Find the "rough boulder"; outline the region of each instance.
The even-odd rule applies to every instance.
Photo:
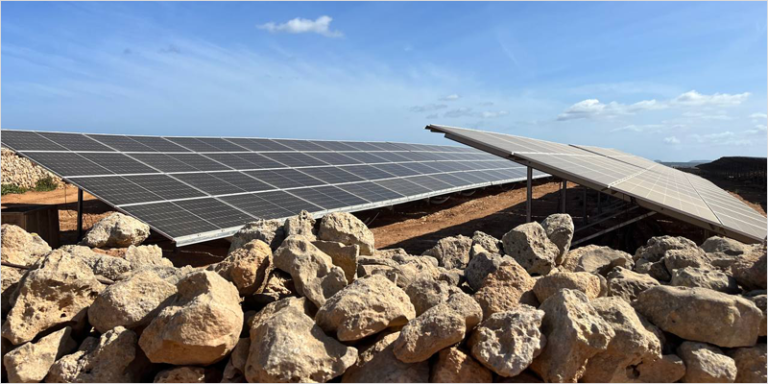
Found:
[[[569,251],[574,232],[574,224],[570,215],[566,214],[554,214],[547,217],[541,224],[549,240],[557,246],[560,251],[556,259],[556,264],[562,264],[564,258]]]
[[[536,222],[519,225],[505,234],[502,239],[505,253],[515,259],[530,275],[546,275],[555,265],[556,259],[560,253],[560,249],[553,243],[549,240],[543,227]]]
[[[443,238],[439,240],[435,246],[425,251],[422,255],[431,256],[437,259],[440,267],[448,269],[464,269],[470,261],[470,249],[472,242],[472,238],[460,235],[459,236]]]
[[[384,276],[378,275],[357,280],[334,295],[319,309],[315,318],[316,322],[325,332],[336,335],[337,339],[344,342],[357,340],[384,330],[387,328],[403,326],[416,316],[414,308],[405,292]]]
[[[1,229],[1,243],[2,253],[0,253],[0,260],[4,262],[28,266],[32,265],[45,255],[51,251],[50,247],[38,234],[30,234],[23,229],[15,225],[7,224],[2,224]]]
[[[82,343],[77,352],[63,357],[55,362],[46,378],[46,382],[71,383],[97,382],[108,383],[131,382],[140,380],[141,369],[135,365],[141,366],[141,361],[137,359],[137,336],[134,332],[121,327],[117,327],[97,337],[88,337]]]
[[[95,224],[86,234],[79,244],[94,248],[113,247],[127,247],[131,245],[139,245],[150,235],[150,226],[132,217],[116,212],[104,218]]]
[[[233,237],[230,245],[229,252],[231,252],[254,240],[260,240],[268,245],[274,250],[278,248],[286,236],[284,230],[284,223],[276,219],[270,220],[265,220],[261,219],[254,222],[249,223],[242,227]]]
[[[365,224],[350,213],[342,212],[336,212],[324,216],[320,221],[317,237],[321,240],[339,242],[349,245],[359,245],[361,255],[372,255],[375,250],[373,233],[369,230]]]
[[[312,244],[309,239],[299,236],[293,236],[284,240],[282,245],[275,251],[274,258],[276,267],[286,272],[290,273],[298,293],[307,298],[320,308],[330,296],[331,297],[347,285],[345,274],[341,268],[334,266],[331,258]]]
[[[686,373],[682,380],[683,382],[694,383],[716,382],[725,383],[733,383],[737,376],[737,368],[734,360],[726,355],[717,347],[698,342],[684,341],[677,349],[677,354],[681,357],[685,364],[686,368]]]
[[[178,292],[168,304],[151,322],[142,333],[139,344],[152,363],[168,363],[178,365],[206,365],[214,363],[226,357],[238,341],[244,323],[244,315],[240,305],[240,299],[236,287],[215,273],[207,271],[200,271],[189,274],[177,284]]]
[[[66,327],[58,331],[50,334],[33,343],[27,343],[11,351],[3,356],[3,363],[4,367],[7,371],[9,381],[15,383],[22,382],[27,383],[40,382],[45,378],[54,362],[77,347],[76,342],[71,338],[71,327]]]
[[[262,292],[266,285],[270,273],[274,267],[272,255],[272,251],[268,245],[262,241],[258,240],[253,240],[230,252],[225,259],[218,263],[211,265],[207,269],[218,273],[225,279],[234,283],[241,296],[247,296]]]

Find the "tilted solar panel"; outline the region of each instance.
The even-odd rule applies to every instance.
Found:
[[[143,220],[158,232],[174,240],[179,246],[232,235],[245,223],[259,219],[282,219],[306,210],[317,216],[333,211],[355,211],[376,208],[458,191],[523,180],[526,172],[524,167],[470,148],[400,143],[222,137],[172,137],[42,132],[2,130],[2,144],[53,172],[119,210]]]
[[[635,202],[641,206],[742,241],[753,242],[766,238],[766,218],[727,192],[704,179],[643,158],[613,149],[579,145],[568,145],[504,134],[452,127],[430,125],[425,128],[435,132],[444,133],[445,137],[470,146],[532,167],[544,172]]]

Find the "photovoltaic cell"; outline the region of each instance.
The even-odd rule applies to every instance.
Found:
[[[322,208],[314,204],[283,191],[271,191],[257,194],[256,196],[266,201],[276,204],[290,212],[290,216],[295,215],[304,210],[311,212],[317,212],[322,210]]]
[[[223,152],[229,152],[248,151],[248,149],[237,145],[221,138],[196,138],[198,140]]]
[[[258,168],[262,168],[248,161],[241,157],[236,154],[228,153],[213,153],[209,154],[206,154],[207,157],[213,160],[223,164],[233,169],[240,170],[249,170]]]
[[[26,156],[38,164],[43,164],[54,172],[63,177],[85,176],[92,175],[107,175],[113,173],[105,168],[75,153],[69,152],[26,152]]]
[[[354,166],[345,166],[340,168],[354,174],[360,177],[365,180],[373,180],[390,178],[394,177],[394,175],[369,165],[358,165]]]
[[[165,203],[147,204],[130,206],[122,208],[126,212],[147,222],[151,224],[156,228],[172,237],[179,237],[191,234],[200,233],[216,230],[217,227],[185,209],[171,202],[163,202]]]
[[[391,190],[372,182],[365,182],[361,183],[356,183],[337,186],[345,191],[372,202],[377,201],[382,201],[402,198],[403,196]]]
[[[411,176],[420,174],[420,172],[406,166],[398,164],[377,164],[372,166],[377,169],[392,175],[402,177]]]
[[[294,169],[281,169],[279,170],[272,170],[250,171],[245,172],[245,173],[266,183],[274,186],[280,189],[294,188],[308,186],[321,185],[325,183],[320,180],[311,177]]]
[[[134,153],[130,156],[144,163],[165,173],[182,172],[194,172],[199,170],[192,166],[165,154],[155,153]]]
[[[89,134],[87,136],[118,151],[125,152],[155,152],[155,150],[130,138],[131,137],[116,135],[103,135]]]
[[[208,171],[229,170],[233,169],[214,160],[199,154],[172,154],[168,156],[189,165],[193,167],[199,171]]]
[[[160,172],[158,171],[130,158],[124,154],[118,153],[81,153],[83,157],[103,167],[116,174],[135,174],[158,173]]]
[[[215,173],[211,173],[212,176],[223,181],[236,186],[245,191],[252,192],[271,190],[276,188],[241,172],[217,172]]]
[[[185,198],[200,197],[205,196],[205,194],[167,175],[148,175],[144,176],[127,176],[125,178],[132,182],[137,184],[145,189],[149,190],[165,199],[170,200]]]
[[[115,151],[98,142],[81,134],[57,133],[41,132],[40,135],[45,138],[56,143],[70,151]]]
[[[332,165],[339,165],[360,164],[360,161],[352,158],[341,153],[329,152],[314,152],[309,154],[310,156],[318,159]]]
[[[164,200],[163,198],[140,186],[122,177],[116,176],[114,177],[86,177],[78,178],[77,182],[82,188],[95,194],[100,198],[111,202],[118,205]]]
[[[273,160],[266,157],[261,154],[255,153],[239,153],[234,155],[245,160],[253,164],[253,168],[273,169],[280,168],[287,168],[288,166]]]
[[[407,179],[391,179],[387,180],[381,180],[374,183],[394,191],[404,196],[411,196],[424,194],[432,192],[431,190],[420,185]]]
[[[196,138],[190,137],[165,137],[166,139],[175,143],[194,152],[218,152],[221,151],[217,148],[201,141]]]
[[[245,194],[243,195],[238,195],[221,197],[220,199],[228,204],[236,207],[241,210],[246,212],[255,217],[263,219],[274,219],[292,216],[292,212],[275,203],[263,199],[257,196],[259,194]],[[283,194],[288,195],[286,192],[279,191]]]
[[[274,141],[285,146],[290,148],[296,151],[302,152],[311,151],[328,151],[328,149],[322,146],[317,143],[304,140],[292,140],[280,139],[276,139],[272,141]]]
[[[357,160],[363,163],[385,163],[388,161],[380,157],[379,157],[372,153],[362,152],[349,152],[344,154],[352,158]]]
[[[431,191],[435,191],[449,189],[453,188],[454,186],[442,181],[436,179],[430,176],[417,176],[406,179],[408,180],[426,188],[427,188]]]
[[[332,167],[315,167],[311,168],[307,168],[301,169],[301,172],[315,178],[323,181],[328,184],[334,184],[345,183],[364,180],[362,178],[346,171],[340,168]]]
[[[292,153],[280,153],[277,152],[273,153],[268,153],[264,154],[264,156],[278,162],[286,165],[290,167],[298,167],[313,166],[328,165],[328,164],[320,160],[303,153],[294,152]]]
[[[368,202],[355,196],[343,191],[336,187],[329,186],[327,187],[314,187],[291,190],[290,193],[300,198],[327,209],[332,209],[367,203]]]
[[[186,152],[190,152],[189,150],[182,147],[176,144],[161,137],[145,136],[128,136],[129,138],[142,144],[158,152],[169,153]]]
[[[45,138],[34,132],[12,131],[4,131],[2,134],[2,143],[7,146],[17,151],[34,151],[38,150],[53,151],[63,151],[67,149]]]
[[[314,141],[323,147],[333,151],[356,151],[355,148],[341,142],[337,141]]]
[[[245,190],[224,181],[216,177],[212,174],[204,173],[186,173],[174,175],[175,178],[210,195],[218,195],[239,193],[246,192]]]
[[[285,146],[268,139],[235,138],[228,138],[227,140],[239,146],[255,152],[282,151],[291,151],[291,149]]]
[[[198,216],[219,228],[226,228],[245,225],[256,218],[242,211],[220,201],[214,198],[208,198],[206,199],[201,199],[187,200],[175,202],[175,204]]]

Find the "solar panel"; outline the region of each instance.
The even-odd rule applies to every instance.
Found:
[[[427,129],[445,134],[447,138],[469,145],[495,155],[526,164],[543,171],[601,191],[613,191],[612,195],[634,201],[639,205],[739,240],[753,242],[766,238],[766,218],[714,184],[695,175],[689,174],[640,157],[616,150],[582,145],[568,145],[510,135],[459,128],[429,125]],[[515,178],[519,172],[515,170],[489,170],[483,172],[493,177],[510,177]]]
[[[39,132],[2,130],[2,144],[89,192],[117,209],[137,217],[180,246],[231,235],[242,225],[257,218],[282,219],[306,210],[316,215],[338,210],[351,211],[375,208],[457,191],[512,181],[510,177],[509,162],[496,160],[481,152],[458,147],[396,143],[224,137],[171,137]],[[496,175],[476,171],[481,169],[498,169]]]

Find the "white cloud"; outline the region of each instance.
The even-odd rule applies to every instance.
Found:
[[[673,145],[680,144],[680,140],[676,137],[675,136],[671,136],[663,139],[663,140],[665,143]]]
[[[259,29],[265,30],[271,33],[277,33],[282,32],[295,34],[304,33],[314,33],[329,37],[342,37],[344,34],[337,30],[331,30],[330,25],[333,19],[331,17],[323,15],[314,20],[299,18],[295,18],[284,23],[269,22],[258,26]]]
[[[720,111],[714,114],[698,112],[686,112],[681,115],[687,117],[691,117],[706,120],[718,120],[723,121],[730,120],[734,119],[722,111]]]
[[[768,115],[764,113],[754,113],[749,116],[749,117],[753,119],[767,119],[768,117]]]
[[[561,121],[579,119],[589,119],[605,117],[614,117],[620,115],[629,115],[644,111],[648,111],[666,109],[675,106],[681,107],[686,106],[727,106],[738,105],[750,97],[748,92],[733,95],[716,93],[711,95],[703,95],[694,90],[682,94],[673,99],[659,101],[654,99],[641,101],[630,104],[625,104],[616,102],[602,103],[597,99],[589,99],[581,101],[571,106],[558,116],[557,120]],[[721,114],[695,116],[698,117],[723,120],[728,119],[727,115]]]
[[[459,107],[461,108],[456,108],[446,111],[443,115],[443,117],[448,118],[473,117],[481,119],[491,119],[500,117],[505,116],[509,114],[509,112],[504,110],[496,111],[476,111],[469,107]]]
[[[450,94],[452,95],[448,95],[440,99],[440,100],[445,101],[454,101],[459,99],[461,97],[457,94]]]
[[[507,111],[484,111],[479,115],[483,118],[495,118],[508,115],[510,113]]]
[[[455,118],[462,117],[471,116],[475,115],[471,108],[466,107],[462,107],[460,108],[456,108],[445,112],[443,116],[449,118]]]
[[[445,104],[427,104],[429,105],[418,106],[414,106],[410,108],[410,111],[419,113],[420,112],[428,112],[447,108],[448,106]]]
[[[757,124],[754,129],[752,129],[744,131],[745,134],[750,135],[760,135],[765,136],[768,131],[768,127],[764,124]]]
[[[694,90],[691,90],[680,95],[671,101],[677,104],[694,106],[713,105],[725,106],[732,105],[738,105],[745,101],[750,95],[749,91],[739,94],[725,94],[717,93],[710,95],[701,94]]]
[[[666,126],[659,124],[653,124],[639,125],[632,124],[621,127],[612,129],[611,132],[620,132],[625,131],[638,132],[657,132],[662,130]]]

